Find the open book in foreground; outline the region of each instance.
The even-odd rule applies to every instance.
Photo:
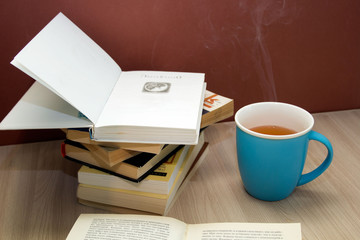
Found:
[[[138,215],[116,214],[81,214],[75,223],[66,240],[97,239],[135,239],[148,240],[152,239],[175,240],[190,240],[210,239],[214,240],[223,239],[272,239],[295,240],[301,240],[301,227],[299,223],[219,223],[197,224],[187,224],[174,218],[160,216]]]
[[[123,71],[110,56],[79,28],[60,12],[56,17],[41,30],[15,57],[12,64],[36,80],[35,82],[0,124],[0,129],[82,128],[91,128],[92,138],[98,141],[173,144],[196,144],[198,140],[204,96],[206,87],[203,73],[194,73],[151,71]]]

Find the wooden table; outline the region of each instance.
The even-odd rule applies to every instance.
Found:
[[[209,153],[204,162],[179,195],[168,215],[190,223],[225,222],[301,222],[303,239],[360,239],[360,110],[344,111],[314,114],[315,120],[314,130],[325,134],[333,144],[334,152],[333,163],[326,172],[314,181],[297,188],[289,198],[276,202],[265,202],[249,196],[244,190],[237,166],[234,122],[216,124],[206,129],[206,135],[210,145]],[[105,213],[105,210],[84,206],[78,203],[76,197],[77,180],[76,173],[80,166],[61,157],[60,150],[60,141],[44,142],[0,147],[0,239],[65,239],[73,224],[80,213]],[[309,171],[318,165],[327,152],[322,145],[311,141],[305,171]]]

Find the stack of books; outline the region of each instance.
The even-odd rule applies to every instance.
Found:
[[[207,144],[204,139],[204,128],[233,115],[233,100],[218,95],[206,90],[205,73],[196,73],[153,71],[123,71],[109,55],[69,19],[60,12],[16,55],[11,63],[16,67],[36,80],[33,84],[0,124],[0,129],[6,130],[17,129],[67,129],[67,137],[62,146],[62,156],[85,165],[79,171],[78,199],[83,203],[96,204],[105,208],[120,208],[133,209],[161,214],[165,214],[175,196],[190,174],[195,170],[207,153]]]
[[[165,215],[181,191],[204,159],[208,151],[208,145],[204,136],[206,127],[232,116],[234,111],[233,100],[206,90],[201,121],[201,131],[197,145],[151,144],[108,142],[98,142],[91,139],[88,129],[66,129],[66,139],[62,145],[62,155],[68,159],[83,164],[78,173],[79,184],[77,194],[80,203],[120,213],[138,211]]]

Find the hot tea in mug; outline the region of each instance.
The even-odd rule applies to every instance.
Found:
[[[263,126],[259,126],[251,128],[250,130],[263,134],[272,135],[286,135],[295,134],[296,132],[297,131],[288,128],[276,125],[261,125]]]
[[[269,201],[275,201],[283,199],[289,196],[297,186],[303,185],[313,180],[322,174],[328,167],[332,161],[333,153],[331,144],[326,137],[312,130],[314,122],[312,115],[303,109],[290,104],[275,102],[263,102],[249,105],[238,110],[235,116],[236,128],[236,140],[238,164],[244,187],[249,194],[259,199]],[[302,174],[308,149],[309,140],[315,140],[320,142],[325,145],[328,151],[327,157],[318,168],[306,174]]]

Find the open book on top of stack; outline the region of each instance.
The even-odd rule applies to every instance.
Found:
[[[92,145],[92,146],[97,145],[108,147],[108,150],[113,154],[133,154],[137,152],[159,153],[164,145],[162,144],[137,143],[115,142],[107,142],[95,141],[90,137],[89,128],[72,128],[68,129],[65,129],[67,139],[87,145],[87,146]],[[202,129],[208,126],[233,116],[234,112],[234,100],[207,90],[206,89],[205,93],[202,112],[200,129]],[[120,153],[114,150],[117,149],[122,149]],[[98,151],[102,151],[101,149]]]
[[[52,20],[17,54],[11,63],[37,81],[34,83],[0,124],[0,129],[80,128],[91,128],[91,135],[94,140],[105,142],[146,143],[169,144],[196,144],[199,136],[202,108],[206,86],[203,73],[168,72],[160,71],[123,71],[110,56],[79,28],[60,12],[56,17]]]
[[[135,182],[139,182],[147,176],[150,172],[158,167],[162,163],[166,161],[173,153],[179,149],[180,145],[166,145],[146,144],[126,143],[119,144],[127,144],[126,149],[119,147],[115,147],[120,143],[112,142],[97,142],[90,139],[88,129],[67,129],[67,140],[63,143],[62,150],[63,156],[71,160],[79,162],[83,164]],[[203,108],[203,112],[201,122],[202,129],[210,125],[225,119],[233,115],[234,109],[233,100],[206,90]],[[136,149],[139,151],[130,150],[128,149]]]

